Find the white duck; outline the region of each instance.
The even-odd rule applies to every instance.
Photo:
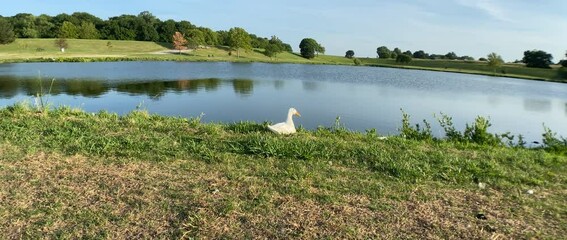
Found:
[[[296,130],[292,119],[293,115],[301,116],[299,112],[294,108],[290,108],[288,112],[287,118],[286,122],[283,122],[268,126],[268,129],[275,133],[282,134],[291,134],[296,133]]]

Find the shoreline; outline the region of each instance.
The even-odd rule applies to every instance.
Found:
[[[159,56],[151,57],[146,56],[142,57],[133,57],[129,56],[119,57],[115,57],[111,56],[107,57],[59,57],[55,58],[43,57],[32,58],[12,59],[0,59],[0,64],[23,63],[35,63],[54,62],[65,63],[74,62],[78,63],[99,62],[143,61],[147,61],[194,62],[216,62],[239,63],[255,63],[278,64],[297,64],[320,65],[328,65],[347,66],[358,67],[357,65],[351,64],[332,62],[311,62],[307,61],[303,62],[281,61],[270,61],[253,60],[245,58],[229,60],[217,59],[195,58],[191,59],[190,56],[184,56],[188,59],[178,58],[184,55],[167,57],[166,54],[161,53]],[[446,68],[437,68],[414,66],[382,64],[364,63],[358,66],[367,67],[392,68],[398,69],[430,71],[438,72],[455,73],[508,78],[559,83],[567,83],[567,79],[552,79],[523,75],[504,74],[498,73],[487,73],[482,71],[466,70]]]

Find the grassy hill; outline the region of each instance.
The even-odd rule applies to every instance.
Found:
[[[107,61],[130,60],[209,61],[254,62],[287,63],[354,65],[353,60],[342,56],[320,55],[311,60],[303,58],[297,54],[285,52],[272,59],[262,54],[263,49],[256,49],[249,51],[241,51],[238,58],[236,52],[231,52],[225,47],[209,47],[184,52],[180,54],[171,50],[171,45],[151,42],[131,41],[68,39],[69,46],[63,54],[54,44],[54,39],[18,39],[13,43],[6,45],[0,45],[0,62],[52,61]],[[548,69],[527,68],[519,64],[506,64],[497,69],[489,68],[485,62],[472,61],[430,60],[416,59],[408,64],[397,63],[392,59],[361,58],[362,65],[371,66],[404,68],[454,72],[501,76],[552,81],[567,82],[567,71],[558,68]]]

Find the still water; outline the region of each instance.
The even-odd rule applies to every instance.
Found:
[[[491,131],[497,133],[510,132],[514,134],[523,134],[529,141],[540,140],[544,124],[561,135],[567,136],[567,84],[550,83],[516,79],[450,73],[367,67],[284,64],[241,63],[145,62],[111,62],[107,63],[38,63],[0,64],[0,107],[23,101],[34,102],[33,96],[40,91],[47,92],[53,79],[53,84],[48,101],[55,106],[64,105],[81,108],[92,113],[103,110],[124,114],[140,107],[152,113],[175,116],[194,117],[204,113],[203,122],[266,121],[279,122],[284,120],[288,107],[296,107],[303,116],[296,119],[296,123],[308,129],[333,125],[337,116],[348,129],[359,131],[375,128],[379,134],[395,134],[401,123],[401,109],[410,114],[413,122],[417,123],[424,119],[432,123],[435,135],[443,134],[433,115],[441,112],[453,117],[456,126],[461,130],[478,115],[489,117],[493,125]],[[43,90],[38,86],[40,77],[43,83]]]

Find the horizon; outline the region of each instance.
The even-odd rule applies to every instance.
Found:
[[[404,51],[409,50],[413,52],[421,50],[431,54],[444,54],[454,51],[458,56],[484,57],[494,51],[508,62],[521,59],[525,50],[542,50],[553,55],[553,62],[556,63],[565,58],[567,47],[560,44],[567,38],[567,32],[560,29],[567,29],[567,18],[562,16],[567,9],[567,2],[559,1],[548,1],[544,3],[535,3],[526,1],[464,0],[445,0],[432,3],[422,0],[412,0],[401,3],[394,2],[363,0],[355,5],[335,0],[325,2],[318,0],[305,3],[295,0],[284,3],[266,3],[255,0],[248,0],[237,2],[226,2],[191,0],[172,0],[166,5],[147,0],[138,1],[135,5],[124,2],[102,0],[95,3],[88,3],[65,0],[47,4],[38,0],[5,3],[7,9],[0,12],[1,16],[8,17],[21,13],[30,13],[34,15],[47,14],[53,16],[62,13],[86,12],[105,20],[111,17],[126,14],[137,15],[141,12],[148,11],[161,20],[173,19],[177,21],[186,20],[198,26],[210,28],[215,31],[241,27],[250,33],[263,37],[277,36],[283,41],[290,44],[297,53],[300,40],[307,37],[315,39],[325,47],[329,55],[343,55],[348,50],[354,50],[356,57],[376,57],[376,48],[383,46],[393,49],[397,47]]]

